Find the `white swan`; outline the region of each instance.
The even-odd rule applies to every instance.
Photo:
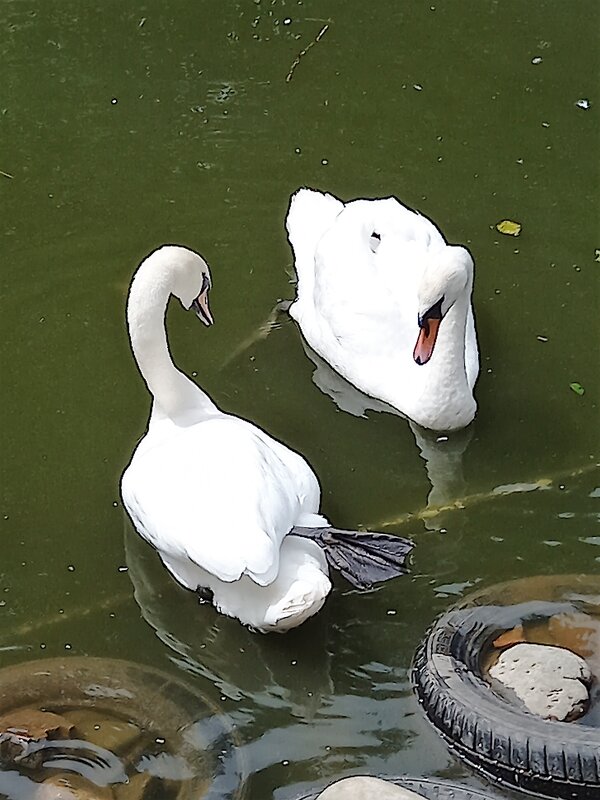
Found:
[[[166,567],[180,584],[191,590],[202,590],[218,610],[260,631],[284,631],[301,623],[320,609],[331,588],[327,561],[360,586],[402,573],[411,542],[383,534],[336,532],[319,512],[320,490],[316,476],[302,457],[245,420],[221,412],[209,397],[172,364],[165,331],[165,312],[171,293],[188,309],[192,308],[206,325],[213,323],[207,300],[211,282],[209,267],[200,255],[180,246],[164,246],[143,260],[131,284],[126,311],[133,354],[154,401],[147,430],[122,477],[121,488],[124,504],[138,532],[155,547]]]
[[[476,410],[473,388],[479,371],[479,358],[471,300],[474,262],[465,247],[448,245],[433,222],[404,206],[394,197],[343,203],[332,195],[302,188],[292,196],[286,222],[289,240],[294,251],[298,296],[289,309],[309,345],[341,375],[366,394],[387,403],[424,428],[447,431],[464,427],[473,420]]]

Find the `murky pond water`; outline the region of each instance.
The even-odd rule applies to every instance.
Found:
[[[0,0],[0,188],[2,207],[1,345],[2,457],[0,607],[1,667],[27,659],[73,654],[127,659],[186,676],[233,720],[245,745],[251,799],[280,798],[329,776],[354,771],[456,776],[471,786],[478,781],[453,758],[425,721],[412,692],[408,671],[414,650],[433,618],[470,589],[530,575],[597,571],[600,566],[598,444],[598,111],[600,6],[593,0],[574,3],[461,0],[400,3],[179,0],[175,3],[54,0]],[[415,539],[412,575],[362,595],[339,582],[320,616],[290,635],[262,637],[214,614],[172,583],[148,549],[132,535],[119,500],[118,479],[145,424],[150,404],[131,357],[124,325],[124,300],[132,269],[146,253],[164,241],[185,243],[203,252],[213,269],[212,305],[217,323],[208,333],[176,308],[169,315],[171,346],[179,366],[196,377],[223,409],[248,417],[306,455],[322,480],[324,512],[340,526],[377,526]],[[396,195],[437,222],[449,240],[468,244],[476,260],[475,306],[482,359],[476,423],[448,443],[420,440],[433,486],[407,421],[371,410],[363,418],[343,411],[312,382],[314,369],[295,326],[284,318],[267,336],[260,334],[278,299],[293,297],[291,255],[283,225],[289,194],[302,184],[331,191],[342,197]],[[519,237],[502,235],[494,227],[505,218],[523,225]]]

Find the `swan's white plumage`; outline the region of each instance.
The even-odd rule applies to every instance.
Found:
[[[472,391],[480,367],[471,301],[473,264],[470,254],[462,247],[448,245],[432,221],[402,205],[397,199],[357,200],[345,204],[331,195],[303,188],[292,196],[286,224],[294,255],[298,280],[297,297],[290,309],[309,345],[347,380],[368,395],[384,401],[425,428],[448,430],[462,427],[472,420],[477,409]],[[418,318],[443,297],[443,317],[431,360],[423,365],[416,364],[412,354],[419,334]]]
[[[122,477],[122,499],[139,533],[154,546],[172,575],[188,589],[209,588],[214,594],[213,604],[222,612],[260,630],[284,630],[298,624],[320,609],[331,587],[325,556],[314,542],[287,535],[294,525],[328,525],[319,513],[320,491],[317,479],[306,460],[247,421],[221,412],[202,390],[174,367],[168,351],[163,317],[172,288],[188,308],[199,293],[208,267],[200,256],[183,248],[164,247],[149,256],[141,265],[132,284],[128,306],[128,318],[132,349],[154,400],[148,428]]]

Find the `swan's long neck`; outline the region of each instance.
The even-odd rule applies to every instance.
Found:
[[[177,424],[193,424],[217,409],[208,396],[174,365],[169,351],[165,325],[165,315],[170,295],[171,275],[167,266],[153,262],[151,257],[139,269],[132,283],[127,304],[127,319],[132,350],[140,372],[154,400],[151,420],[167,417]]]
[[[461,295],[447,313],[442,321],[433,356],[430,363],[418,369],[427,370],[419,401],[422,412],[427,413],[430,405],[432,417],[438,419],[435,428],[448,430],[462,427],[471,421],[477,408],[467,377],[465,358],[465,348],[466,326],[471,294],[470,290]]]

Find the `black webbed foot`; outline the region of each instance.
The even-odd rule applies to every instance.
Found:
[[[315,528],[293,527],[291,534],[312,539],[323,549],[330,567],[338,571],[357,589],[365,590],[371,588],[373,584],[391,579],[407,573],[406,560],[414,545],[411,541],[401,537],[389,534],[365,531],[351,531],[327,527]]]

